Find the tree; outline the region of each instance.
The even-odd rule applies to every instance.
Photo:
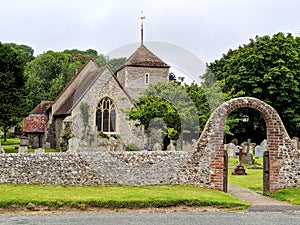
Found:
[[[19,51],[15,50],[7,45],[0,43],[0,125],[4,131],[4,138],[6,141],[6,135],[9,128],[16,125],[20,122],[23,117],[27,112],[24,112],[25,106],[25,98],[26,94],[25,89],[25,83],[26,79],[24,75],[25,58],[23,56]]]
[[[199,132],[199,120],[197,110],[192,100],[186,91],[184,86],[179,83],[175,82],[171,82],[167,83],[161,82],[163,83],[156,83],[149,86],[146,90],[136,102],[136,107],[131,109],[128,113],[129,119],[138,121],[137,125],[143,125],[147,131],[155,119],[161,118],[166,126],[164,130],[165,135],[170,139],[178,139],[183,131]]]
[[[300,127],[300,101],[299,97],[300,91],[299,87],[300,79],[300,37],[294,37],[290,34],[277,33],[271,37],[270,36],[256,37],[247,44],[235,50],[229,50],[222,58],[211,63],[208,66],[210,70],[218,80],[225,95],[232,97],[239,96],[250,96],[255,97],[271,105],[277,110],[283,121],[289,134],[293,136],[299,135]],[[265,128],[263,119],[252,111],[248,111],[250,120],[253,126],[259,125],[257,133],[261,134],[265,133]],[[238,118],[241,112],[232,113],[232,117]],[[237,133],[238,126],[233,124],[233,130]]]

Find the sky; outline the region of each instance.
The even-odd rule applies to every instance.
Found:
[[[296,36],[300,34],[300,0],[294,0],[162,0],[48,0],[0,0],[0,41],[4,43],[10,42],[29,45],[35,50],[35,56],[49,50],[60,51],[74,48],[84,50],[91,48],[102,54],[109,54],[119,48],[140,42],[140,19],[142,10],[145,17],[144,24],[144,36],[145,42],[164,43],[175,46],[192,54],[205,63],[218,59],[230,49],[235,49],[240,45],[247,44],[251,38],[255,38],[255,36],[272,35],[279,32],[291,33]]]

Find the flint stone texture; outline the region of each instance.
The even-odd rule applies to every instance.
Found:
[[[6,154],[0,155],[0,183],[29,184],[68,185],[84,186],[93,185],[112,185],[116,184],[123,185],[147,185],[170,184],[189,184],[210,187],[209,180],[209,174],[207,170],[209,167],[209,162],[194,167],[193,160],[193,154],[181,151],[172,151],[148,152],[144,151],[138,152],[116,152],[98,151],[100,152],[80,153],[69,152],[61,153],[33,154]]]

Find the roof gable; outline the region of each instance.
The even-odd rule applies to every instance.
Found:
[[[69,82],[60,93],[52,106],[52,109],[53,115],[57,115],[61,113],[57,113],[60,109],[65,107],[66,102],[70,103],[69,99],[73,98],[74,93],[77,89],[81,82],[85,80],[87,76],[90,72],[95,70],[99,68],[95,62],[91,60],[90,60],[83,66]]]
[[[77,103],[84,95],[89,89],[92,85],[97,79],[104,71],[107,67],[106,65],[105,65],[87,74],[86,75],[77,86],[70,94],[65,100],[61,106],[55,113],[54,115],[66,115],[70,114],[72,109]]]

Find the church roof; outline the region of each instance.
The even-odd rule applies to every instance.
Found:
[[[146,67],[155,67],[164,68],[168,68],[171,67],[159,58],[153,53],[144,45],[142,44],[125,62],[118,70],[119,70],[127,66]]]
[[[31,112],[31,114],[46,114],[47,108],[48,110],[49,106],[50,108],[53,102],[51,101],[41,101],[41,103],[34,108]]]
[[[54,115],[67,115],[71,113],[71,110],[73,107],[77,102],[84,94],[90,86],[105,69],[107,66],[105,65],[93,71],[88,73],[82,81],[74,88],[72,92],[71,91],[67,97],[65,98],[63,103],[62,103],[60,108],[56,111]]]

